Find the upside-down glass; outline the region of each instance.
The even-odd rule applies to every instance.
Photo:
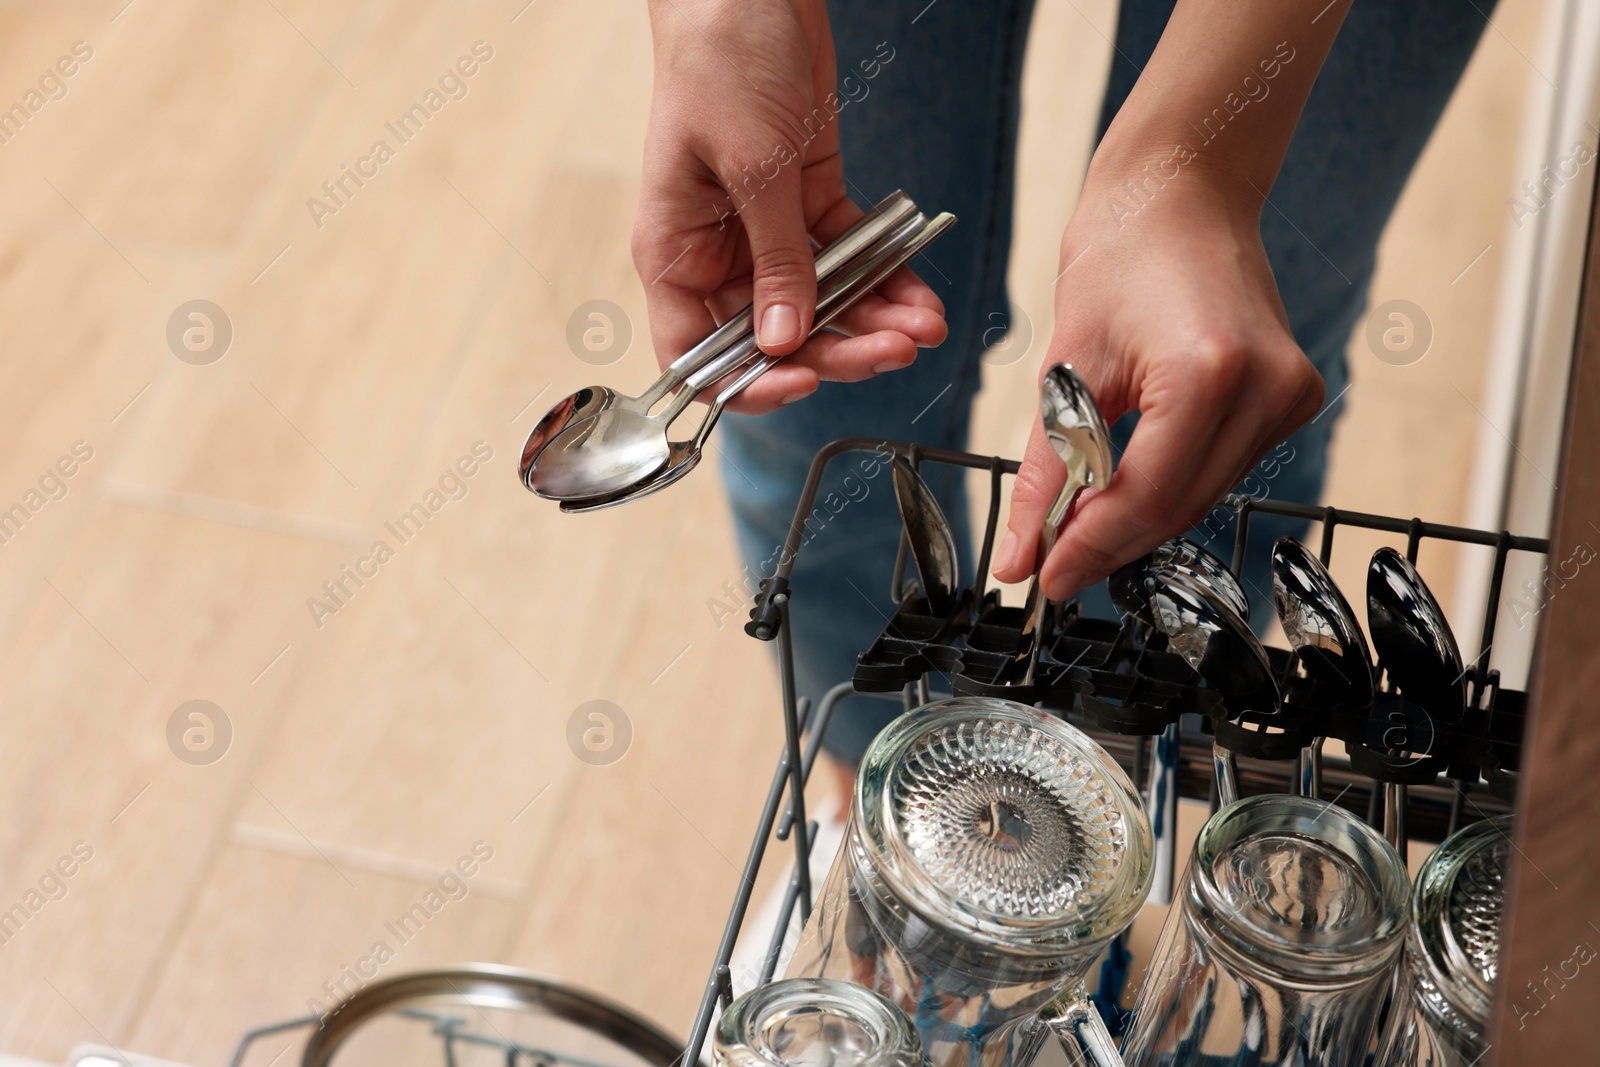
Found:
[[[923,706],[897,719],[872,742],[858,773],[845,839],[788,970],[789,976],[842,978],[875,989],[894,1001],[914,1020],[931,1067],[996,1067],[1028,1063],[1051,1031],[1093,1064],[1117,1064],[1113,1043],[1085,995],[1083,976],[1102,947],[1130,924],[1145,898],[1151,878],[1151,830],[1140,799],[1127,777],[1095,742],[1064,721],[1005,700],[959,697]]]
[[[1474,823],[1446,839],[1420,869],[1412,899],[1412,927],[1406,941],[1400,995],[1379,1047],[1374,1067],[1463,1067],[1480,1062],[1488,1048],[1486,1033],[1498,963],[1499,935],[1512,816],[1506,815]],[[1526,1010],[1513,1001],[1520,1023]]]
[[[714,1036],[713,1054],[717,1067],[922,1067],[922,1045],[915,1028],[899,1008],[876,992],[848,982],[823,979],[781,979],[756,988],[734,1000],[720,1018]]]
[[[1246,1063],[1260,1067],[1355,1067],[1364,1063],[1378,1018],[1393,985],[1395,966],[1408,924],[1408,877],[1398,854],[1382,837],[1347,811],[1312,798],[1270,794],[1242,800],[1211,817],[1198,836],[1182,888],[1161,933],[1121,1051],[1128,1067],[1182,1067]]]

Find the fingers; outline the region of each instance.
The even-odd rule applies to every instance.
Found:
[[[1271,381],[1264,373],[1248,378],[1242,388],[1222,390],[1218,401],[1208,401],[1204,385],[1176,403],[1161,400],[1145,411],[1108,490],[1086,501],[1074,513],[1040,572],[1043,589],[1052,600],[1063,600],[1194,525],[1268,450],[1308,417],[1320,402],[1321,382],[1308,365],[1291,362]]]
[[[644,285],[652,341],[659,365],[663,368],[696,344],[715,328],[716,324],[701,292],[676,284],[665,276],[672,271],[670,248],[641,247],[637,235],[635,241],[635,264]]]
[[[889,299],[884,294],[887,282],[859,300],[830,323],[829,328],[848,335],[862,335],[883,330],[894,330],[907,336],[917,348],[935,347],[945,341],[949,328],[943,317],[941,304],[933,297],[936,306],[929,306],[926,302],[910,303]],[[725,322],[750,303],[751,283],[749,279],[741,279],[723,286],[706,301],[718,325]],[[919,283],[915,286],[901,286],[899,290],[915,300],[933,294]],[[858,376],[836,380],[860,380]]]
[[[1008,536],[996,553],[995,577],[1003,581],[1021,581],[1038,568],[1047,596],[1061,600],[1162,541],[1171,534],[1152,535],[1151,530],[1165,531],[1177,513],[1193,506],[1195,474],[1208,454],[1227,404],[1208,402],[1204,394],[1152,384],[1141,397],[1142,419],[1108,486],[1079,502],[1041,569],[1034,555],[1046,513],[1064,483],[1065,470],[1037,418],[1013,492]],[[1108,415],[1120,409],[1102,407]]]
[[[815,307],[816,289],[814,261],[801,200],[800,176],[793,167],[784,169],[742,208],[741,218],[749,240],[753,276],[755,332],[761,349],[768,354],[787,355],[800,347],[809,331]]]
[[[1040,533],[1046,512],[1064,483],[1067,471],[1049,444],[1040,420],[1035,418],[1021,465],[1013,485],[1008,531],[996,550],[992,570],[995,577],[1002,582],[1019,582],[1029,577],[1034,571]]]
[[[881,373],[909,365],[916,358],[916,348],[906,336],[896,331],[880,331],[857,337],[825,332],[813,337],[800,351],[784,360],[753,383],[728,408],[743,414],[764,414],[810,395],[823,380],[846,382],[862,381]]]
[[[1081,503],[1064,527],[1040,574],[1045,594],[1054,601],[1066,599],[1186,528],[1228,488],[1237,457],[1223,455],[1213,442],[1219,430],[1214,412],[1190,408],[1144,414],[1107,490]]]

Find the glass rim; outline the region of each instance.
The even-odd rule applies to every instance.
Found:
[[[1253,964],[1281,970],[1309,982],[1360,978],[1388,966],[1400,950],[1410,926],[1410,878],[1396,850],[1372,828],[1347,810],[1319,799],[1287,794],[1264,794],[1237,801],[1214,814],[1200,830],[1190,861],[1188,902],[1217,918],[1203,928]],[[1375,895],[1379,910],[1376,925],[1346,939],[1311,942],[1289,938],[1272,929],[1239,921],[1241,916],[1217,875],[1217,868],[1236,846],[1272,833],[1304,837],[1339,853],[1363,875]]]
[[[735,999],[718,1020],[711,1047],[715,1062],[733,1067],[791,1067],[791,1063],[770,1041],[773,1024],[804,1014],[826,1015],[853,1023],[871,1037],[872,1047],[849,1059],[835,1057],[832,1062],[847,1067],[919,1067],[923,1062],[922,1042],[916,1027],[898,1006],[876,991],[848,981],[823,978],[780,978],[755,988]]]
[[[1481,973],[1458,938],[1450,919],[1450,905],[1459,875],[1479,852],[1508,838],[1514,817],[1507,814],[1484,819],[1458,830],[1435,849],[1418,872],[1411,903],[1412,927],[1407,943],[1407,954],[1450,1008],[1480,1027],[1487,1022],[1492,1004],[1493,984]]]

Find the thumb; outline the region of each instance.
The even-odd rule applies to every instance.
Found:
[[[802,204],[800,162],[795,158],[770,181],[761,175],[763,183],[757,188],[740,214],[750,243],[754,293],[753,301],[757,341],[764,352],[784,356],[798,349],[808,334],[814,316],[816,296],[815,265]]]
[[[1065,482],[1067,471],[1047,440],[1041,421],[1036,417],[1019,471],[1013,485],[1007,535],[996,550],[993,576],[1002,582],[1019,582],[1029,577],[1034,571],[1039,542],[1046,512]]]

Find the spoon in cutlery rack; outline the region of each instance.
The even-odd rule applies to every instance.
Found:
[[[1171,650],[1183,658],[1210,686],[1223,694],[1233,712],[1273,713],[1280,707],[1280,695],[1266,651],[1243,617],[1197,573],[1185,566],[1175,565],[1151,571],[1147,579],[1153,623],[1167,637]],[[1213,740],[1214,767],[1220,802],[1224,807],[1238,799],[1236,759],[1232,751]]]
[[[569,426],[529,458],[526,447],[521,471],[525,485],[538,495],[555,500],[584,499],[621,492],[646,479],[668,464],[671,450],[666,430],[699,392],[757,355],[758,347],[754,331],[749,331],[689,375],[655,412],[640,410],[637,405],[615,404]],[[932,223],[919,212],[903,222],[865,252],[831,274],[820,286],[813,330],[820,329],[867,292],[863,284],[882,265],[923,234]],[[938,231],[953,221],[953,216],[939,216]]]
[[[1060,363],[1048,369],[1041,384],[1040,414],[1049,443],[1066,468],[1066,480],[1044,516],[1036,565],[1024,609],[1026,616],[1018,658],[1027,660],[1022,685],[1034,685],[1038,662],[1043,650],[1042,625],[1048,599],[1043,595],[1039,575],[1058,535],[1059,527],[1081,489],[1089,487],[1105,488],[1113,474],[1113,462],[1108,429],[1087,385],[1068,363]]]
[[[1243,588],[1229,566],[1213,553],[1199,544],[1184,538],[1174,538],[1158,546],[1148,554],[1121,567],[1108,578],[1108,588],[1115,605],[1126,614],[1150,621],[1149,593],[1145,583],[1148,574],[1166,567],[1178,567],[1204,579],[1211,591],[1221,597],[1240,615],[1249,620],[1249,604]]]
[[[1459,722],[1466,710],[1466,673],[1457,641],[1440,606],[1413,564],[1392,547],[1379,548],[1370,561],[1367,580],[1368,626],[1380,666],[1408,701],[1422,708],[1431,733],[1419,748],[1425,756],[1432,745],[1432,724],[1451,726]],[[1404,784],[1384,784],[1383,836],[1404,853],[1407,837],[1405,822],[1408,789]],[[1418,752],[1417,740],[1407,737],[1407,751]]]
[[[520,465],[524,471],[530,468],[540,452],[566,430],[617,405],[645,413],[698,370],[753,327],[753,307],[749,305],[673,362],[639,397],[631,397],[603,385],[588,386],[575,392],[550,408],[534,427],[526,441]],[[897,189],[817,253],[815,267],[819,282],[855,258],[917,212],[915,203],[903,192]]]
[[[1360,709],[1371,704],[1375,690],[1368,644],[1349,604],[1323,563],[1299,542],[1286,537],[1275,542],[1271,560],[1275,609],[1288,641],[1316,686],[1337,701]],[[1313,737],[1301,753],[1297,790],[1301,796],[1320,797],[1322,736]]]
[[[737,377],[719,393],[691,439],[667,443],[664,426],[659,429],[659,439],[667,446],[666,462],[617,491],[560,501],[563,512],[573,513],[601,510],[642,498],[679,481],[699,463],[705,443],[728,402],[783,358],[764,355],[738,373]],[[934,240],[956,220],[946,212],[930,220],[918,214],[904,225],[918,224],[907,241],[891,238],[824,282],[819,292],[818,309],[810,335],[815,336],[836,316],[881,283]],[[748,334],[729,350],[686,380],[679,395],[691,396],[709,387],[756,353],[754,334]]]
[[[925,480],[908,459],[896,453],[892,466],[894,491],[910,550],[930,613],[937,616],[947,616],[956,603],[956,589],[959,580],[955,540],[949,522]]]

